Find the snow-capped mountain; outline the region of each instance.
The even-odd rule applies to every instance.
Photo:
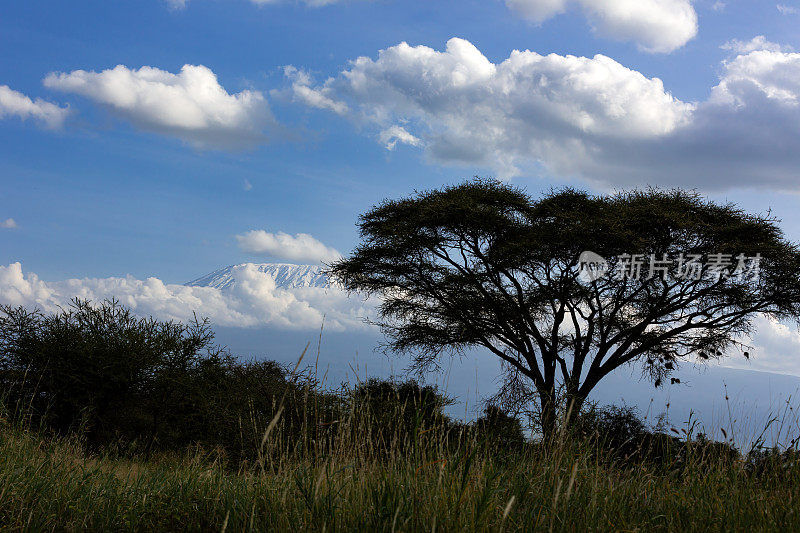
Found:
[[[187,286],[209,287],[224,289],[232,287],[236,281],[235,272],[249,266],[255,267],[258,271],[272,278],[275,282],[278,289],[292,289],[310,287],[325,288],[329,286],[329,280],[322,272],[322,267],[318,266],[275,263],[253,264],[244,264],[227,266],[185,284]]]

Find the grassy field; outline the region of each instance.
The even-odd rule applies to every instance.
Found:
[[[305,454],[292,449],[279,450],[266,443],[264,463],[232,471],[211,455],[197,452],[135,460],[85,453],[79,444],[68,439],[47,439],[6,424],[0,433],[0,527],[9,530],[177,530],[452,531],[599,531],[702,530],[721,531],[800,530],[800,467],[783,464],[754,474],[743,460],[731,461],[693,446],[681,457],[680,467],[613,461],[580,446],[563,442],[546,450],[531,446],[509,455],[476,442],[448,446],[444,440],[427,446],[390,449],[387,454],[368,453],[369,442],[343,442],[323,454]]]
[[[213,335],[203,324],[193,327],[144,320],[111,303],[98,309],[77,303],[77,312],[48,317],[7,309],[0,333],[4,352],[0,367],[0,530],[39,531],[109,530],[118,531],[632,531],[800,531],[800,463],[795,440],[784,453],[740,454],[728,444],[710,441],[692,429],[647,428],[633,411],[615,407],[582,410],[566,432],[545,444],[528,442],[518,419],[492,405],[472,423],[449,419],[443,412],[449,400],[432,387],[409,381],[370,380],[329,391],[316,378],[316,366],[302,370],[302,355],[292,370],[269,361],[241,362],[210,345]]]

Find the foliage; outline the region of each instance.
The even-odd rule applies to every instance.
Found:
[[[329,420],[339,400],[320,392],[308,397],[313,381],[306,376],[292,375],[272,361],[240,362],[212,343],[214,336],[207,322],[196,321],[190,325],[137,317],[114,300],[95,305],[83,300],[74,300],[70,308],[50,315],[9,307],[0,307],[0,395],[8,411],[24,415],[32,426],[40,426],[61,435],[78,434],[90,448],[109,447],[133,451],[176,450],[197,444],[222,450],[234,460],[253,459],[264,429],[282,404],[285,432],[298,435],[311,414]],[[306,404],[312,399],[314,410]]]
[[[446,431],[451,423],[444,413],[445,406],[452,404],[452,400],[438,392],[434,386],[423,386],[413,380],[401,382],[372,378],[356,387],[350,394],[352,409],[359,422],[357,425],[377,448],[384,450],[405,448],[410,445],[418,443],[422,435],[429,431]]]
[[[641,420],[635,408],[613,406],[602,408],[593,406],[578,417],[572,429],[578,437],[593,441],[605,449],[610,450],[619,455],[629,456],[640,448],[645,437],[649,433],[645,425]]]
[[[349,391],[325,392],[311,376],[270,363],[237,363],[191,327],[134,319],[111,301],[98,307],[83,303],[71,313],[100,313],[92,320],[3,309],[3,399],[0,417],[0,530],[258,530],[281,531],[566,530],[751,530],[800,528],[795,492],[800,480],[796,450],[757,450],[742,458],[730,446],[700,437],[682,439],[649,431],[630,408],[585,409],[572,431],[548,446],[525,441],[519,421],[491,404],[471,427],[451,421],[443,412],[449,400],[432,387],[412,382],[370,380]],[[96,410],[91,389],[78,389],[76,382],[95,388],[126,413]],[[134,359],[131,367],[149,371],[125,375],[113,349]],[[110,369],[120,390],[117,394],[91,373]],[[174,346],[184,346],[182,364],[167,365],[177,358]],[[154,404],[164,409],[155,423]]]
[[[363,453],[382,453],[423,446],[450,432],[454,443],[466,438],[473,429],[454,423],[443,412],[453,402],[432,386],[417,383],[372,379],[351,389],[324,390],[307,369],[286,369],[272,361],[241,362],[213,343],[214,336],[207,323],[198,321],[188,325],[140,318],[114,300],[97,305],[77,299],[69,309],[48,315],[22,308],[0,307],[0,401],[12,420],[24,419],[25,427],[37,427],[60,436],[75,436],[91,450],[104,450],[127,456],[199,447],[215,453],[233,467],[255,463],[263,467],[273,459],[263,453],[263,437],[272,424],[272,438],[282,444],[272,449],[290,450],[294,453],[326,453],[353,432],[372,444]]]
[[[490,404],[486,406],[483,416],[478,419],[475,424],[478,439],[484,441],[496,450],[518,450],[525,444],[526,440],[520,420],[504,411],[498,406]]]
[[[329,273],[348,290],[381,295],[378,322],[389,338],[388,349],[412,353],[419,370],[437,365],[441,355],[475,347],[487,349],[502,360],[512,377],[508,391],[529,400],[532,393],[540,399],[542,432],[551,437],[555,431],[560,387],[569,413],[578,413],[598,381],[622,365],[640,363],[658,386],[682,361],[690,357],[717,358],[741,346],[738,339],[750,332],[753,317],[761,313],[779,319],[796,319],[800,313],[800,248],[786,240],[773,217],[749,214],[732,204],[718,205],[691,191],[647,189],[596,197],[574,189],[552,190],[536,200],[517,187],[490,180],[477,180],[396,200],[386,200],[359,218],[361,242],[351,256],[332,265]],[[585,281],[579,277],[579,259],[583,251],[592,251],[606,258],[611,273],[621,269],[626,254],[641,254],[643,276],[612,275]],[[760,256],[759,275],[715,275],[713,262],[705,260],[713,254],[727,254],[731,258],[741,256],[744,269],[755,267],[754,257]],[[654,268],[665,255],[671,259],[702,257],[697,276],[677,271],[681,264],[673,264],[666,274]]]

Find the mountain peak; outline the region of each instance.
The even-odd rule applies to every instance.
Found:
[[[272,278],[279,289],[291,289],[307,287],[325,288],[329,286],[329,279],[323,274],[321,266],[309,265],[300,265],[281,263],[264,263],[260,264],[250,263],[243,263],[222,268],[187,283],[186,286],[209,287],[216,288],[221,290],[232,287],[236,282],[237,272],[252,266],[263,274]]]

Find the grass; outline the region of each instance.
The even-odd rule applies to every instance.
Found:
[[[87,453],[77,440],[45,437],[7,423],[0,427],[0,528],[11,530],[79,530],[376,531],[635,531],[668,530],[739,531],[800,530],[800,468],[781,466],[753,475],[742,460],[731,461],[689,446],[679,469],[650,463],[615,461],[568,440],[546,449],[532,445],[512,454],[471,440],[455,445],[442,435],[424,446],[392,445],[386,453],[376,453],[356,430],[321,453],[309,453],[281,442],[277,431],[265,442],[265,463],[232,470],[217,455],[196,450],[176,455],[161,455],[142,460]]]
[[[563,437],[547,446],[526,443],[517,420],[491,410],[472,425],[450,420],[442,413],[447,399],[418,384],[370,381],[328,392],[312,372],[299,371],[303,356],[291,372],[272,362],[241,364],[209,344],[213,336],[205,323],[189,327],[140,320],[112,302],[97,308],[77,301],[75,313],[46,318],[23,310],[5,309],[0,399],[0,530],[225,531],[599,531],[702,530],[721,531],[800,530],[798,440],[791,441],[790,453],[740,456],[725,443],[713,443],[695,436],[694,423],[672,436],[646,431],[624,410],[582,412],[579,432],[591,440]],[[775,418],[779,435],[786,421]]]

